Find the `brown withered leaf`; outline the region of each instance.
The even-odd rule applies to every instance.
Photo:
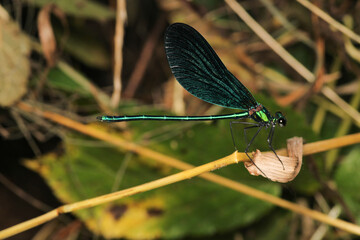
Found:
[[[0,106],[6,107],[11,105],[25,94],[27,87],[28,77],[30,73],[30,61],[28,57],[31,50],[29,39],[24,35],[22,33],[18,26],[15,22],[0,19],[0,63],[1,61],[0,70]]]
[[[66,17],[64,13],[54,4],[48,4],[43,7],[38,16],[38,20],[37,21],[39,36],[43,52],[44,55],[47,61],[48,66],[53,67],[56,62],[56,54],[57,46],[55,37],[53,29],[51,23],[51,13],[52,13],[59,18],[64,26],[68,25],[67,24]]]
[[[254,155],[253,160],[256,166],[250,162],[244,162],[245,167],[246,167],[250,174],[257,176],[261,175],[273,181],[278,182],[285,183],[293,180],[298,174],[301,168],[302,164],[303,139],[299,137],[294,137],[287,140],[287,146],[288,156],[283,156],[279,155],[280,160],[281,158],[282,163],[278,160],[274,153],[270,152],[261,153],[258,149]]]

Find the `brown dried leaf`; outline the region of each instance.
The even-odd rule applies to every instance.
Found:
[[[270,152],[261,153],[258,149],[254,155],[253,160],[256,166],[250,162],[244,162],[245,167],[246,167],[250,174],[257,176],[261,175],[273,181],[284,183],[291,181],[297,176],[301,168],[302,164],[302,148],[303,144],[302,138],[295,137],[288,140],[288,153],[289,157],[285,156],[279,156],[279,157],[283,164],[283,166],[277,158],[274,153]]]
[[[0,60],[1,64],[0,71],[0,106],[9,106],[19,99],[25,94],[28,77],[30,73],[30,62],[28,58],[31,48],[29,39],[24,35],[22,33],[17,24],[11,21],[0,19]]]
[[[39,36],[44,56],[46,57],[47,63],[50,67],[54,66],[56,62],[56,52],[57,46],[55,37],[53,29],[51,23],[51,13],[58,17],[65,26],[67,25],[65,14],[54,4],[49,4],[44,6],[40,12],[38,16],[38,21],[37,21]]]

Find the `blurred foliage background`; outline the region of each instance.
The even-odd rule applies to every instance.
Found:
[[[41,214],[60,205],[86,199],[151,181],[179,171],[79,133],[22,108],[20,103],[25,103],[119,135],[127,140],[195,165],[201,165],[232,153],[234,148],[231,138],[228,121],[187,123],[181,122],[135,122],[120,124],[96,123],[96,116],[104,114],[127,115],[150,114],[202,115],[228,113],[233,111],[208,104],[190,95],[178,84],[172,75],[166,59],[163,38],[166,27],[175,22],[184,22],[194,27],[207,39],[227,67],[271,112],[282,111],[288,119],[288,127],[276,130],[273,144],[276,149],[285,147],[287,137],[300,136],[308,142],[356,133],[360,125],[359,109],[360,97],[359,35],[351,38],[336,29],[336,25],[324,21],[297,1],[272,0],[238,1],[248,14],[305,68],[297,70],[261,40],[257,34],[236,15],[229,1],[213,0],[207,1],[159,0],[155,1],[35,0],[2,0],[0,4],[0,63],[0,230]],[[114,238],[137,239],[322,239],[355,239],[349,233],[325,226],[309,218],[297,215],[267,203],[200,179],[196,178],[108,204],[76,212],[15,236],[10,239],[95,239]],[[299,204],[354,223],[360,224],[360,180],[360,145],[354,145],[303,158],[304,164],[298,178],[287,184],[279,184],[260,177],[250,176],[241,165],[230,166],[215,173]],[[360,32],[360,4],[357,0],[329,1],[316,0],[311,2],[355,34]],[[244,149],[243,131],[240,126],[236,131],[238,149]],[[265,132],[254,144],[255,148],[267,150]],[[121,80],[121,89],[114,86],[114,79]]]

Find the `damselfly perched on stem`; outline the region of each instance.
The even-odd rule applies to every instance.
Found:
[[[207,102],[229,108],[242,110],[242,112],[220,115],[198,116],[158,116],[150,115],[120,116],[101,116],[97,118],[101,121],[108,122],[114,122],[144,120],[179,121],[199,121],[229,119],[251,119],[256,122],[244,122],[250,126],[244,128],[244,132],[246,144],[245,152],[251,161],[252,160],[248,153],[250,147],[256,137],[263,128],[270,128],[267,140],[269,146],[282,164],[272,145],[273,136],[276,125],[282,127],[286,125],[286,118],[281,112],[277,112],[273,115],[260,103],[256,101],[248,89],[230,72],[227,69],[205,38],[193,28],[183,23],[175,23],[168,28],[165,35],[165,48],[168,61],[171,69],[178,82],[189,92],[193,95]],[[251,128],[258,128],[253,137],[247,143],[246,131]],[[232,123],[244,123],[237,121],[232,121],[230,124],[232,130]],[[235,147],[234,135],[232,131],[231,132]]]

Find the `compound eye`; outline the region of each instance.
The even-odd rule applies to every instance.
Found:
[[[282,117],[278,119],[278,124],[281,128],[282,127],[286,126],[287,121],[286,120],[284,117]]]

